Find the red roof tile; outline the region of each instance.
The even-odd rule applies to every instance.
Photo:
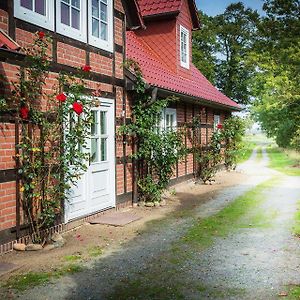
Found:
[[[127,32],[127,57],[133,59],[139,63],[145,80],[151,85],[161,88],[190,96],[201,99],[221,105],[229,106],[233,109],[238,109],[240,108],[238,104],[230,99],[215,88],[193,64],[191,64],[191,70],[192,74],[191,79],[183,78],[169,70],[166,66],[162,64],[156,55],[146,43],[133,32]]]
[[[143,17],[147,17],[165,14],[174,13],[178,13],[180,12],[183,0],[137,0],[140,8],[141,13]],[[193,28],[195,29],[199,29],[200,27],[200,22],[198,16],[197,8],[196,5],[195,0],[188,0],[188,3],[190,10],[193,23]]]
[[[180,8],[182,0],[138,0],[139,5],[141,10],[142,16],[146,16],[160,14],[168,12],[175,12],[180,10]]]
[[[1,30],[0,31],[0,48],[16,51],[20,49],[20,46],[14,41],[5,33]]]

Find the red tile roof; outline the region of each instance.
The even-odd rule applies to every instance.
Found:
[[[190,66],[192,74],[191,79],[183,78],[169,70],[160,60],[147,44],[133,32],[128,31],[127,34],[127,57],[133,59],[138,62],[142,70],[144,78],[149,84],[160,88],[194,97],[200,100],[204,100],[218,104],[223,106],[227,106],[235,110],[240,108],[238,104],[230,99],[215,88],[193,64]]]
[[[146,16],[160,14],[168,12],[176,12],[180,10],[180,8],[182,0],[138,0],[139,5],[141,10],[142,16]]]
[[[178,13],[180,12],[183,0],[137,0],[140,8],[141,13],[143,17],[149,17],[159,15],[174,13]],[[198,16],[197,8],[195,2],[195,0],[188,0],[188,3],[190,10],[193,23],[193,28],[195,29],[199,29],[200,27],[200,22]]]
[[[0,48],[16,51],[20,49],[20,46],[14,41],[4,32],[1,29],[0,31]]]

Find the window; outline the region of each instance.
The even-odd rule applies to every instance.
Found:
[[[63,35],[83,42],[87,42],[93,46],[113,53],[113,0],[15,0],[15,9],[14,11],[15,17],[39,26],[54,31],[55,26],[56,24],[56,31]],[[54,9],[56,4],[56,10]]]
[[[112,24],[113,20],[112,13],[112,0],[89,0],[89,29],[90,27],[89,34],[89,43],[94,46],[99,47],[108,51],[113,52],[113,28]]]
[[[54,30],[54,11],[53,0],[14,0],[14,15],[15,17],[34,24],[39,26],[50,30]]]
[[[56,11],[57,13],[56,18],[57,32],[63,35],[68,36],[86,43],[87,38],[86,37],[86,0],[57,0],[56,3]]]
[[[217,129],[218,124],[220,124],[220,115],[214,115],[214,130],[218,130]]]
[[[185,68],[189,69],[189,47],[190,43],[189,38],[189,32],[187,29],[180,25],[180,65]]]
[[[168,108],[166,108],[162,113],[162,115],[161,128],[167,132],[173,131],[176,130],[177,124],[177,118],[176,109]]]
[[[107,145],[108,140],[107,125],[107,111],[93,110],[92,113],[93,120],[91,128],[91,137],[90,158],[90,162],[93,163],[107,161]]]

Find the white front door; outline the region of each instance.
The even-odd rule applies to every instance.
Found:
[[[68,222],[70,220],[88,215],[115,206],[115,159],[114,122],[114,107],[113,100],[101,99],[101,105],[92,109],[93,123],[91,127],[91,135],[88,143],[89,147],[90,157],[87,170],[78,181],[76,186],[72,188],[70,195],[65,207],[65,221]]]

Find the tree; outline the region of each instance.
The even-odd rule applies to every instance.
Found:
[[[220,46],[220,53],[217,68],[217,86],[230,98],[242,104],[247,104],[250,102],[251,92],[249,89],[249,81],[255,72],[255,66],[248,63],[248,56],[255,42],[257,34],[257,25],[259,20],[259,16],[257,12],[245,7],[242,2],[239,2],[228,6],[223,14],[216,16],[215,20],[217,29],[217,41]]]
[[[204,75],[211,83],[216,84],[216,69],[217,59],[216,55],[218,51],[218,46],[217,42],[216,29],[214,18],[207,15],[201,11],[198,11],[202,26],[200,30],[193,32],[193,62],[195,65]]]
[[[253,86],[255,87],[257,99],[254,104],[254,113],[256,117],[269,136],[275,137],[277,142],[280,146],[287,147],[291,146],[299,150],[300,149],[299,140],[300,128],[299,124],[300,118],[300,46],[300,32],[299,34],[300,22],[299,18],[300,12],[299,1],[293,0],[267,0],[264,5],[264,9],[267,15],[263,18],[259,27],[260,38],[256,45],[256,51],[254,58],[258,65],[259,70],[253,81]]]
[[[224,13],[215,17],[209,17],[200,11],[199,13],[202,23],[202,27],[200,31],[194,33],[193,38],[193,61],[197,68],[214,84],[225,94],[230,98],[240,103],[245,104],[249,103],[251,97],[251,93],[248,82],[255,72],[255,66],[248,63],[248,56],[256,39],[257,27],[259,16],[257,12],[245,7],[240,1],[227,7]]]

